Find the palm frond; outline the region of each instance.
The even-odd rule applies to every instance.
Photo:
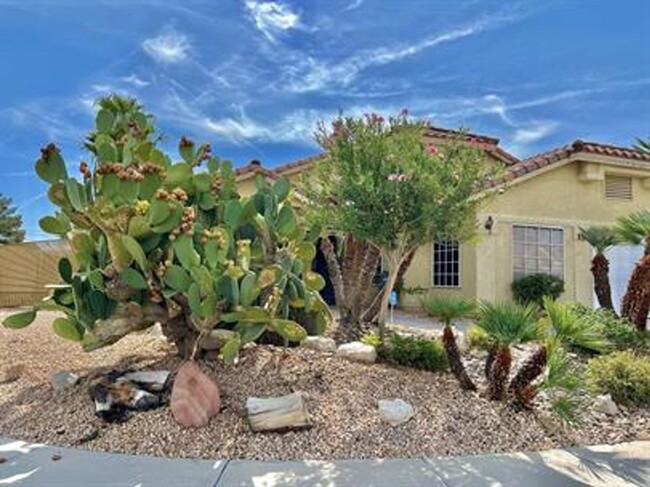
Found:
[[[650,153],[650,136],[649,138],[645,140],[637,137],[636,139],[637,143],[633,146],[636,150],[642,151],[640,152]]]
[[[616,230],[622,241],[637,245],[646,242],[650,242],[650,210],[640,210],[624,217],[619,218],[616,226]]]
[[[570,304],[557,302],[548,297],[544,297],[543,304],[545,311],[556,338],[559,343],[569,346],[578,347],[595,352],[602,353],[609,349],[610,345],[603,333],[602,326],[597,322],[583,318],[574,312]]]
[[[525,306],[512,302],[498,302],[492,303],[484,301],[479,304],[479,318],[477,325],[481,328],[492,338],[505,345],[510,345],[516,343],[521,343],[540,339],[543,335],[542,330],[538,323],[538,310],[536,304],[530,304]]]
[[[544,378],[541,383],[541,388],[546,389],[562,389],[568,391],[576,391],[585,383],[582,375],[575,365],[571,363],[565,351],[557,341],[551,341],[547,346],[547,369]]]
[[[420,297],[420,304],[428,316],[436,318],[446,324],[450,324],[455,320],[465,317],[469,317],[476,311],[476,303],[472,300],[463,298],[429,295]]]
[[[620,236],[613,228],[605,226],[592,226],[590,227],[579,227],[580,236],[596,250],[598,254],[603,254],[610,248],[620,243]]]

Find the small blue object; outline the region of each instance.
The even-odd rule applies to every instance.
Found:
[[[396,306],[398,301],[398,296],[396,292],[394,291],[393,290],[390,294],[389,299],[389,305],[394,306]]]

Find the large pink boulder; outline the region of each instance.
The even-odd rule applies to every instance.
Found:
[[[220,398],[218,386],[205,374],[201,370],[195,362],[187,362],[180,367],[174,382],[171,397],[171,410],[175,421],[186,427],[199,427],[207,425],[210,419],[220,411]]]

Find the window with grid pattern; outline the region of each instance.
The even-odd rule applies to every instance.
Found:
[[[632,178],[624,176],[606,175],[605,178],[605,196],[609,199],[619,199],[632,200]]]
[[[513,225],[513,271],[515,279],[538,273],[550,274],[564,279],[564,240],[563,229],[557,228],[517,225]]]
[[[443,240],[434,242],[433,247],[433,286],[438,287],[461,287],[460,274],[460,267],[461,263],[460,254],[460,246],[458,241],[450,240]]]

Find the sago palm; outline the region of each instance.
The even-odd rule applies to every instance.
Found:
[[[529,407],[537,392],[537,387],[533,385],[533,381],[543,374],[547,366],[548,361],[555,347],[562,346],[569,348],[579,348],[595,352],[602,353],[608,349],[609,344],[603,335],[602,330],[598,323],[582,318],[575,313],[568,304],[557,302],[546,296],[543,300],[545,316],[541,322],[541,328],[548,331],[547,339],[535,350],[521,366],[509,385],[509,391],[514,394],[516,400],[521,406]]]
[[[524,306],[511,302],[499,302],[495,303],[481,302],[479,309],[479,318],[477,325],[485,331],[495,342],[494,348],[488,359],[486,369],[488,381],[488,397],[493,400],[500,400],[505,399],[506,387],[510,372],[512,359],[510,347],[515,344],[528,342],[539,339],[541,335],[541,330],[538,324],[538,311],[535,303]]]
[[[611,227],[597,226],[584,228],[580,227],[580,236],[594,249],[595,254],[591,262],[591,269],[594,279],[594,288],[600,307],[614,311],[611,294],[611,287],[609,277],[609,262],[604,253],[619,242],[619,236]]]
[[[430,316],[438,319],[444,323],[443,335],[442,340],[451,369],[463,389],[475,391],[476,386],[467,373],[463,363],[459,349],[457,345],[456,338],[451,327],[452,323],[458,319],[472,315],[476,309],[476,305],[474,301],[462,298],[428,296],[420,300],[422,306],[426,313]]]
[[[630,278],[622,304],[621,314],[637,326],[640,330],[645,331],[650,305],[650,210],[641,210],[619,219],[616,229],[622,241],[636,245],[643,244],[645,249],[644,254],[637,264]]]

